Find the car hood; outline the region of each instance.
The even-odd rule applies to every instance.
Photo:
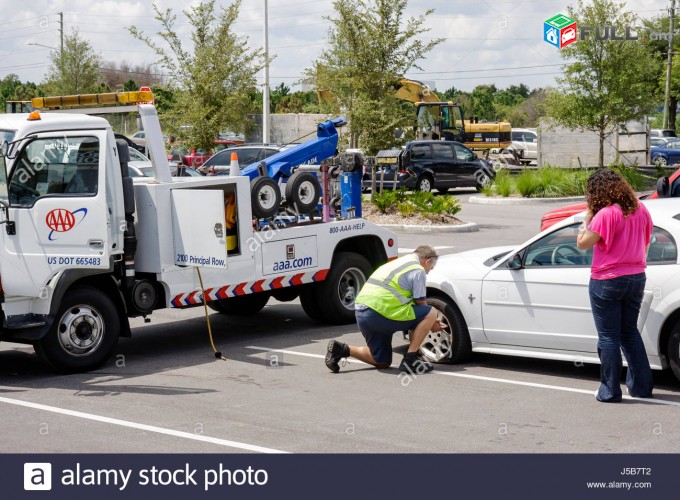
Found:
[[[428,281],[474,280],[483,278],[492,268],[496,262],[489,259],[491,259],[502,254],[506,254],[518,247],[515,246],[499,246],[472,250],[459,253],[441,256],[438,260],[435,268],[428,274]]]

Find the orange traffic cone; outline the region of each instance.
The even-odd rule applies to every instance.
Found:
[[[231,155],[231,159],[229,173],[230,176],[239,176],[240,174],[240,169],[238,160],[238,156],[236,152],[232,152]]]

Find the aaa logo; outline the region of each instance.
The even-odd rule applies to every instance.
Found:
[[[46,224],[51,230],[47,240],[54,241],[56,238],[54,233],[61,233],[69,231],[80,223],[84,219],[87,214],[87,209],[83,207],[72,212],[64,208],[55,209],[49,212],[46,217]]]

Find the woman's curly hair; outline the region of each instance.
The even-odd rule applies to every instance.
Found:
[[[628,182],[618,173],[611,169],[603,168],[594,172],[589,178],[587,182],[585,195],[587,205],[594,215],[600,210],[605,207],[614,204],[619,204],[625,217],[636,211],[639,206],[637,196]]]

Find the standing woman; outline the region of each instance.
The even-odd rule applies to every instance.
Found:
[[[594,247],[589,290],[591,305],[598,334],[598,353],[601,363],[601,383],[595,399],[602,402],[620,402],[622,398],[620,379],[622,367],[621,350],[628,363],[626,382],[629,394],[634,397],[652,398],[653,378],[643,342],[637,325],[646,279],[645,273],[646,261],[653,225],[649,212],[638,200],[636,194],[624,178],[613,170],[599,169],[589,177],[586,188],[586,201],[588,209],[585,220],[579,229],[577,248],[584,250]]]

